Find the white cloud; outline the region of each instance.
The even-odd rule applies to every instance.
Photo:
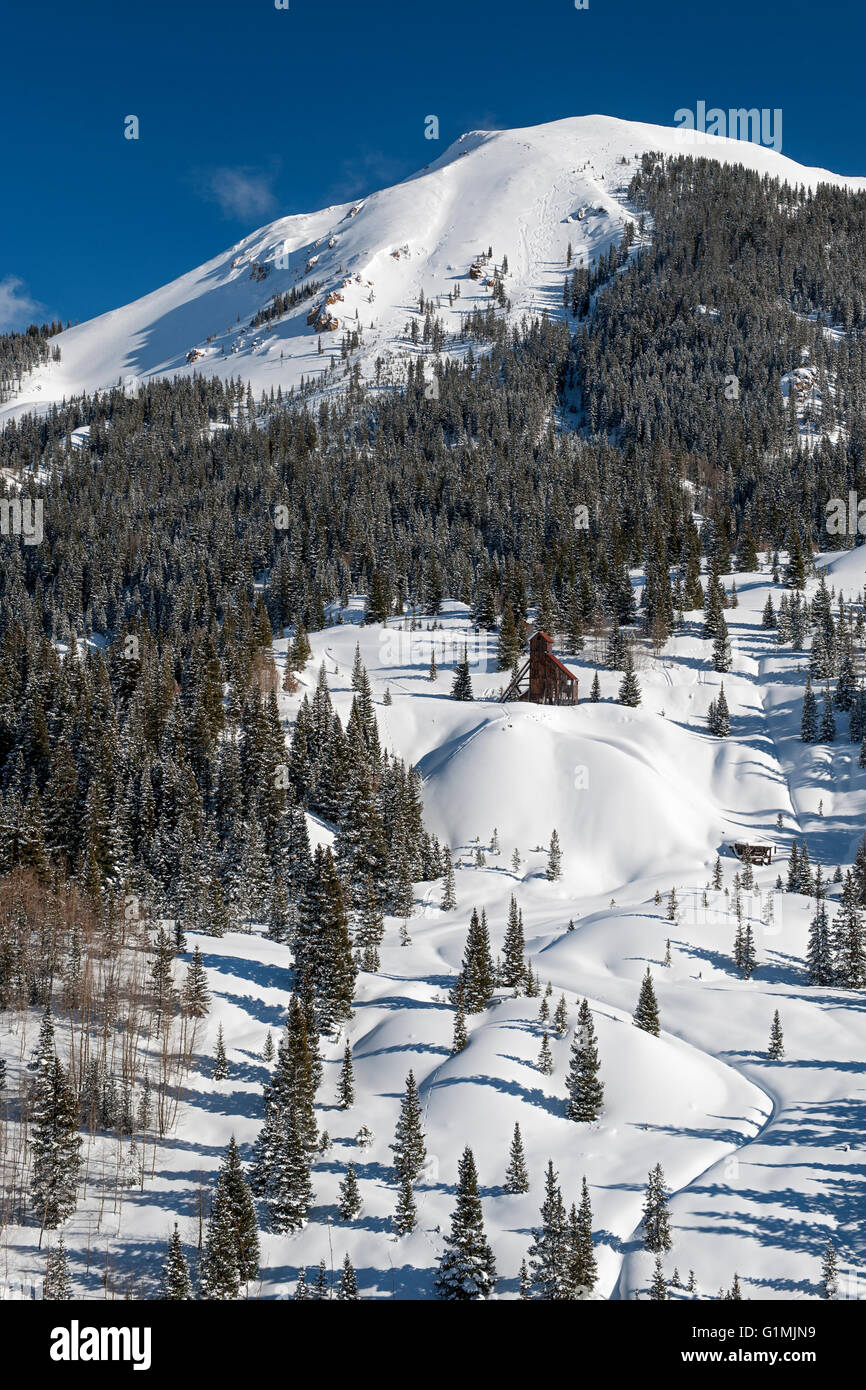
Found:
[[[224,216],[246,220],[266,216],[274,210],[276,201],[271,185],[275,175],[247,167],[224,167],[213,170],[202,178],[202,193],[217,204]]]
[[[27,326],[43,307],[29,295],[24,282],[17,276],[8,273],[0,282],[0,331],[7,331]]]

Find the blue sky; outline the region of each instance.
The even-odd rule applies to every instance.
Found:
[[[865,21],[859,1],[731,0],[707,8],[688,0],[593,0],[580,12],[571,0],[293,0],[277,11],[273,0],[164,0],[25,4],[20,0],[4,14],[4,214],[0,220],[0,329],[49,316],[82,320],[143,294],[224,249],[248,231],[278,215],[324,206],[396,181],[426,163],[466,129],[515,126],[595,112],[672,125],[676,109],[695,105],[782,108],[785,155],[845,173],[866,174]],[[424,140],[424,117],[439,116],[439,144]],[[139,116],[140,140],[123,139],[124,117]]]

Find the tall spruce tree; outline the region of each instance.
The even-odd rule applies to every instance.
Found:
[[[163,1269],[161,1289],[161,1299],[168,1301],[188,1301],[194,1298],[193,1289],[188,1265],[181,1241],[177,1223],[175,1223],[169,1241],[167,1256]]]
[[[509,1154],[509,1160],[505,1178],[505,1190],[510,1194],[519,1194],[529,1192],[529,1178],[526,1165],[524,1149],[519,1124],[515,1123]]]
[[[659,1012],[649,965],[642,980],[638,999],[633,1018],[634,1025],[655,1036],[659,1036]]]
[[[643,1232],[645,1248],[652,1253],[661,1255],[672,1249],[672,1240],[667,1202],[670,1194],[666,1186],[661,1164],[657,1164],[649,1173],[641,1227]]]
[[[426,1148],[422,1122],[422,1114],[418,1090],[413,1071],[409,1070],[405,1090],[395,1131],[395,1138],[391,1148],[394,1155],[394,1168],[398,1179],[408,1178],[413,1184],[421,1173],[426,1157]]]
[[[596,1120],[600,1114],[603,1102],[604,1087],[599,1075],[600,1068],[595,1031],[588,1001],[584,998],[580,1007],[572,1045],[570,1064],[567,1080],[568,1100],[566,1111],[568,1118],[584,1123]]]
[[[495,1287],[496,1271],[493,1253],[485,1235],[482,1209],[475,1163],[471,1148],[467,1146],[464,1150],[458,1166],[457,1197],[445,1250],[441,1257],[435,1283],[437,1297],[452,1301],[468,1301],[488,1298]]]

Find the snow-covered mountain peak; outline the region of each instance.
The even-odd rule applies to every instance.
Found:
[[[430,163],[402,182],[355,201],[281,218],[249,234],[229,250],[139,300],[66,331],[57,338],[62,360],[35,371],[5,412],[17,414],[83,391],[193,371],[248,379],[256,393],[324,373],[347,335],[358,333],[362,369],[420,350],[406,340],[405,329],[423,294],[449,336],[459,330],[462,314],[491,304],[496,270],[513,314],[559,310],[569,244],[574,264],[593,263],[632,217],[624,192],[643,152],[700,154],[811,187],[825,181],[866,188],[866,181],[805,168],[762,145],[664,127],[593,114],[522,129],[466,132]]]

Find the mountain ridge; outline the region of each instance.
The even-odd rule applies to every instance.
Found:
[[[347,335],[360,333],[359,349],[350,356],[369,375],[377,358],[389,368],[397,357],[424,352],[403,335],[421,293],[434,303],[447,335],[459,332],[461,314],[491,304],[492,278],[469,279],[474,259],[489,247],[513,315],[558,309],[569,243],[575,265],[593,263],[635,218],[623,193],[641,155],[649,151],[710,157],[815,188],[820,182],[866,190],[866,180],[802,166],[764,145],[594,114],[511,130],[465,132],[431,163],[399,183],[350,202],[279,218],[249,233],[232,247],[146,295],[57,335],[62,360],[37,368],[0,414],[14,417],[85,392],[199,372],[245,379],[255,392],[290,388],[326,370]],[[301,297],[286,312],[255,328],[250,325],[275,298],[294,292]]]

